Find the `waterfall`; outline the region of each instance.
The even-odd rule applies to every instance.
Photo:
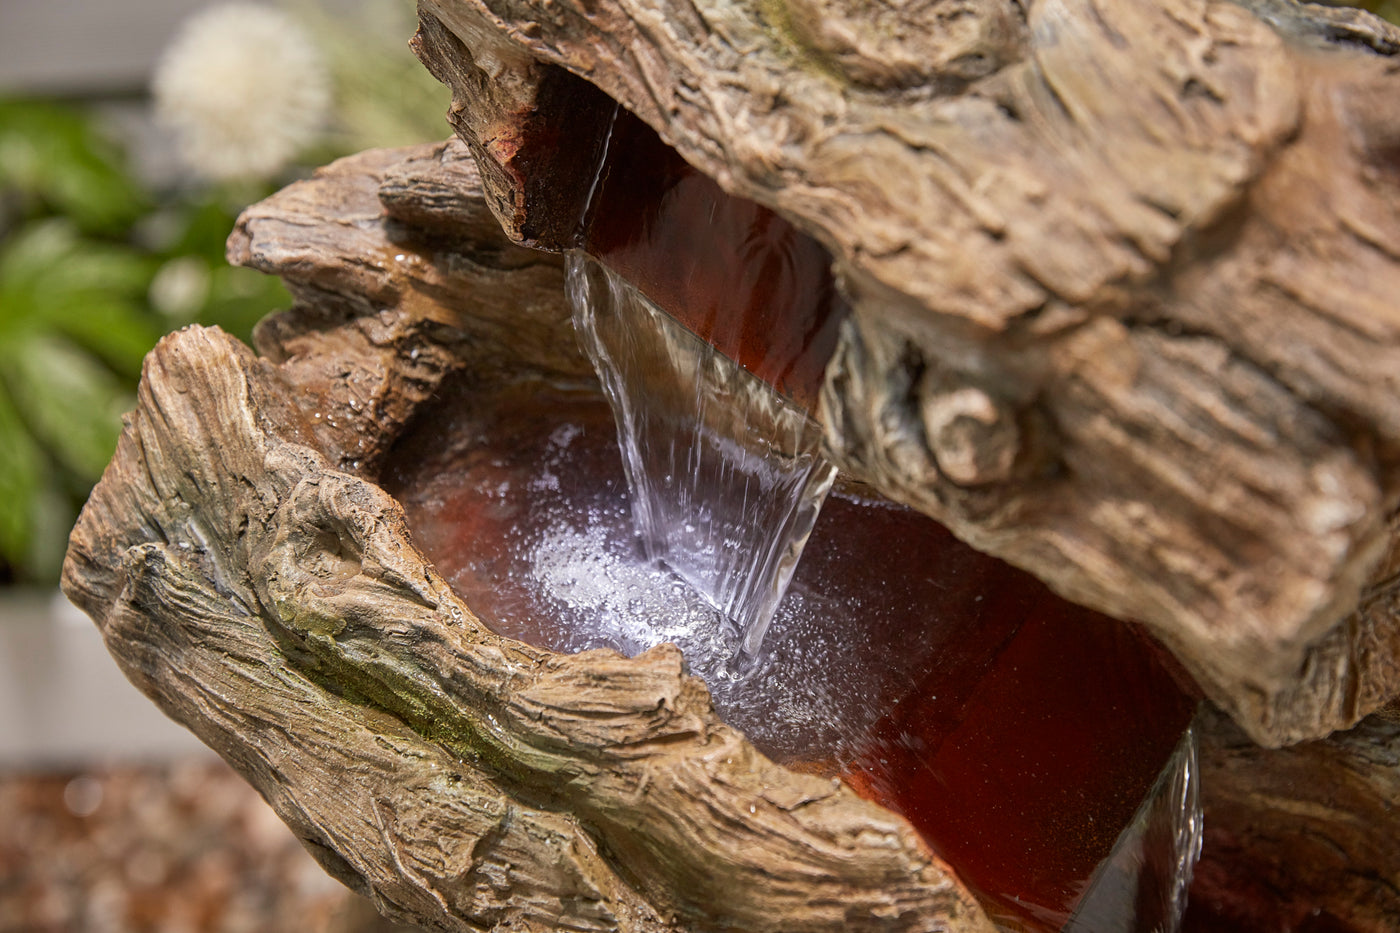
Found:
[[[679,577],[731,621],[735,646],[731,676],[750,671],[836,471],[820,454],[821,430],[811,416],[847,307],[835,286],[831,257],[821,245],[765,206],[730,194],[691,166],[634,115],[617,107],[569,261],[569,289],[577,332],[602,381],[616,419],[638,532],[651,559]]]
[[[1008,929],[1177,929],[1200,840],[1196,739],[1187,726],[1194,701],[1181,693],[1139,634],[1060,603],[1038,583],[955,542],[945,530],[895,508],[849,502],[838,492],[791,597],[783,599],[835,477],[811,414],[846,308],[836,290],[825,250],[768,209],[729,195],[685,163],[637,119],[619,108],[566,270],[576,332],[598,375],[615,421],[629,503],[575,527],[576,507],[544,522],[541,540],[516,548],[528,566],[514,576],[535,588],[520,616],[561,619],[556,648],[613,647],[632,654],[668,639],[711,687],[717,710],[776,759],[839,775],[863,795],[904,814]],[[629,504],[640,548],[623,525]],[[844,515],[836,536],[826,523]]]
[[[649,558],[664,564],[731,620],[737,639],[737,669],[748,669],[756,661],[766,631],[789,582],[836,471],[820,454],[821,430],[806,412],[686,329],[628,282],[597,261],[578,251],[569,256],[568,283],[576,330],[599,375],[614,413],[637,528]]]

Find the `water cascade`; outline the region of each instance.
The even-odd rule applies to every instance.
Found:
[[[636,118],[619,110],[583,227],[580,249],[569,256],[569,291],[577,332],[602,381],[616,419],[638,532],[648,555],[674,572],[731,620],[737,642],[735,672],[751,669],[836,472],[820,453],[821,431],[810,415],[845,307],[836,292],[826,251],[774,213],[752,202],[727,196],[711,179],[693,170]]]
[[[764,636],[791,578],[836,471],[820,454],[821,429],[802,410],[680,325],[617,274],[579,252],[570,257],[569,282],[577,330],[600,375],[616,419],[637,530],[648,556],[670,568],[726,616],[736,629],[739,668],[753,668]]]

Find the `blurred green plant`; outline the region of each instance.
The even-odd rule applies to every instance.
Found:
[[[285,32],[307,31],[327,72],[334,103],[326,126],[297,163],[276,169],[277,178],[251,177],[217,181],[191,164],[188,177],[163,180],[159,191],[141,183],[122,148],[100,132],[95,116],[77,104],[0,98],[0,582],[49,583],[56,581],[75,513],[112,456],[124,412],[131,408],[143,358],[163,333],[189,323],[217,325],[247,341],[257,320],[291,302],[278,280],[225,264],[224,245],[239,210],[315,165],[364,148],[438,140],[449,134],[443,116],[450,95],[410,55],[405,44],[416,19],[411,1],[340,5],[333,16],[312,0],[284,0],[283,6],[296,20]],[[258,82],[212,81],[209,94],[227,104],[230,94],[250,94],[246,114],[268,102],[258,97]],[[258,76],[264,63],[254,47],[247,67],[212,74]],[[237,43],[208,49],[222,54]]]
[[[451,133],[445,118],[451,95],[407,49],[407,38],[413,34],[418,19],[414,2],[365,0],[347,10],[339,6],[334,13],[314,0],[283,0],[283,5],[312,32],[325,58],[333,90],[333,119],[323,143],[324,154],[333,156],[373,148],[399,146],[445,138]]]
[[[75,512],[113,453],[122,412],[130,408],[143,356],[165,331],[187,323],[218,324],[246,339],[254,322],[269,310],[288,305],[287,293],[275,279],[225,265],[223,244],[235,217],[214,191],[190,197],[153,195],[134,179],[121,148],[101,135],[82,108],[39,101],[0,100],[0,574],[23,583],[55,580]]]
[[[1377,14],[1394,23],[1400,23],[1400,0],[1367,0],[1359,5]]]

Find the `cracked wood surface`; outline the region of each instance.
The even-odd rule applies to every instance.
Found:
[[[372,482],[377,458],[447,368],[472,367],[483,373],[531,364],[539,372],[578,377],[582,354],[563,359],[553,328],[566,319],[559,263],[515,248],[494,228],[471,224],[483,212],[458,146],[439,146],[345,159],[246,213],[230,246],[236,258],[285,276],[299,304],[260,328],[261,358],[218,330],[190,328],[166,338],[148,358],[138,400],[114,458],[73,532],[63,588],[95,621],[128,677],[247,776],[333,875],[369,896],[390,916],[446,930],[990,931],[981,909],[903,820],[830,780],[780,769],[715,717],[706,691],[670,645],[631,660],[606,651],[556,656],[490,633],[414,549],[398,504]],[[430,220],[414,235],[402,219]]]
[[[821,414],[830,451],[842,469],[937,518],[973,545],[1031,571],[1074,601],[1149,624],[1257,741],[1288,744],[1352,725],[1396,692],[1400,637],[1394,614],[1371,610],[1394,580],[1381,569],[1400,495],[1400,176],[1399,31],[1368,14],[1285,0],[963,0],[879,6],[845,0],[617,0],[420,0],[419,56],[455,92],[451,119],[482,165],[489,204],[515,239],[556,249],[579,211],[578,164],[592,164],[611,99],[632,110],[723,188],[771,206],[825,243],[855,309],[827,375]]]
[[[297,313],[266,318],[255,331],[255,345],[300,388],[295,401],[304,409],[319,446],[340,469],[371,475],[401,426],[469,348],[476,365],[507,370],[522,363],[522,351],[536,370],[576,377],[592,373],[577,352],[569,312],[563,301],[563,267],[560,258],[507,243],[481,199],[476,166],[459,145],[442,144],[413,151],[375,150],[345,159],[244,212],[228,244],[229,261],[280,276],[297,301]]]

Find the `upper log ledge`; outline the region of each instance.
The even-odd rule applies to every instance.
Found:
[[[598,151],[609,97],[639,115],[686,158],[729,190],[771,206],[825,242],[855,309],[828,370],[821,411],[829,450],[841,468],[937,518],[970,543],[1029,570],[1075,601],[1150,625],[1259,742],[1293,742],[1349,725],[1396,693],[1400,632],[1391,616],[1366,611],[1393,578],[1382,570],[1400,497],[1400,222],[1398,30],[1369,14],[1283,0],[960,0],[890,7],[835,0],[585,3],[580,0],[420,0],[419,56],[455,92],[451,120],[480,163],[488,200],[510,236],[544,248],[563,246]]]

